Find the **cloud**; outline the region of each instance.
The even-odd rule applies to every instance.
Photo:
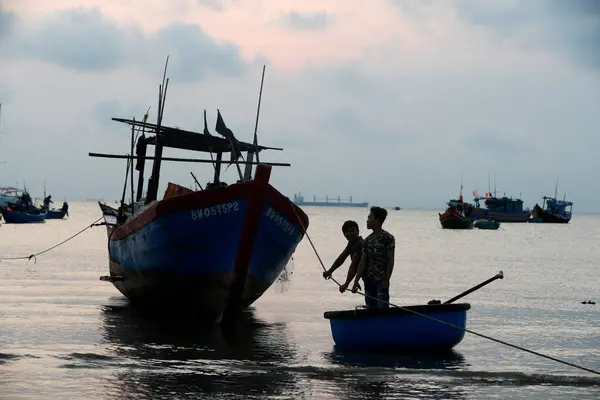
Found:
[[[455,194],[462,172],[466,189],[487,187],[488,171],[496,174],[504,192],[514,194],[523,191],[529,206],[554,187],[557,172],[578,210],[594,209],[598,186],[589,185],[600,165],[595,128],[600,124],[598,74],[563,60],[581,61],[563,45],[548,48],[549,7],[533,0],[533,7],[523,1],[522,14],[509,12],[516,2],[485,4],[468,19],[464,13],[457,14],[459,2],[403,1],[395,9],[385,0],[364,8],[364,2],[333,0],[324,3],[308,0],[296,8],[291,0],[276,2],[247,1],[214,14],[191,0],[196,8],[184,16],[166,3],[148,0],[148,8],[137,14],[138,4],[98,8],[102,14],[80,9],[94,30],[113,28],[102,37],[81,30],[96,47],[101,44],[97,36],[117,47],[104,69],[77,69],[64,63],[40,61],[34,52],[15,58],[57,14],[39,12],[39,21],[22,11],[4,47],[12,43],[13,58],[0,58],[1,81],[14,93],[7,109],[3,151],[8,162],[2,169],[7,181],[24,180],[41,189],[45,176],[58,178],[51,185],[58,196],[119,199],[125,161],[90,159],[87,152],[125,153],[129,151],[129,127],[109,120],[115,116],[140,118],[150,104],[150,122],[155,120],[157,90],[165,58],[169,54],[169,87],[164,124],[198,131],[202,130],[202,110],[206,108],[212,132],[218,107],[239,140],[252,141],[261,68],[256,55],[260,50],[269,55],[258,130],[260,144],[285,148],[283,152],[264,151],[260,161],[291,162],[293,168],[274,168],[272,184],[287,196],[300,190],[307,194],[343,196],[385,205],[443,208],[446,198]],[[281,28],[281,13],[294,9],[302,15],[323,12],[336,24],[312,32]],[[161,180],[161,192],[168,181],[191,185],[190,169],[203,182],[212,176],[211,166],[165,163]],[[31,157],[31,142],[53,150]],[[167,156],[204,157],[168,149]],[[234,167],[224,174],[227,183],[237,179]],[[67,37],[73,20],[56,29]],[[576,17],[565,11],[558,28]],[[261,6],[260,19],[248,17]],[[79,41],[66,37],[73,49]]]
[[[210,73],[214,73],[224,76],[237,76],[244,72],[246,64],[242,58],[238,47],[231,43],[220,44],[216,42],[197,25],[174,23],[164,28],[147,38],[146,48],[149,54],[160,54],[160,59],[163,59],[165,54],[169,54],[170,58],[169,70],[171,75],[182,81],[195,81],[200,80]],[[159,60],[151,56],[146,60]]]
[[[30,57],[54,63],[69,68],[80,70],[100,70],[113,69],[127,61],[132,46],[128,45],[129,32],[122,28],[115,22],[105,18],[98,9],[76,9],[58,12],[46,19],[42,24],[25,42],[24,51]]]
[[[301,31],[314,31],[326,29],[331,23],[331,18],[326,12],[306,13],[300,13],[295,11],[291,11],[284,15],[281,20],[283,25],[291,29]]]
[[[166,55],[172,55],[170,74],[181,82],[198,81],[210,74],[234,76],[243,72],[246,66],[238,47],[232,43],[218,43],[197,25],[182,23],[173,23],[147,35],[136,24],[124,25],[106,17],[97,9],[79,8],[59,11],[43,19],[38,28],[27,25],[21,26],[20,35],[10,43],[8,53],[12,58],[41,60],[74,70],[91,72],[115,70],[120,67],[134,65],[149,72],[155,73],[163,67]]]
[[[9,35],[13,26],[15,18],[14,14],[11,13],[4,10],[2,1],[0,1],[0,42]]]
[[[224,11],[225,7],[225,3],[233,2],[237,2],[239,0],[197,0],[197,3],[202,6],[212,9],[216,11]]]
[[[462,139],[464,146],[471,149],[477,153],[481,153],[484,157],[495,156],[506,156],[511,157],[520,156],[524,154],[531,156],[531,152],[536,149],[521,138],[516,138],[491,130],[487,130],[469,136]]]
[[[600,72],[600,3],[596,0],[516,0],[501,2],[486,2],[470,0],[455,0],[454,4],[458,13],[461,18],[471,24],[493,32],[499,37],[512,42],[520,46],[533,47],[545,52],[561,54],[584,66]]]

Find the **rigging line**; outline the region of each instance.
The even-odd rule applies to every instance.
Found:
[[[380,300],[363,292],[357,291],[352,293],[357,293],[365,297],[384,302],[392,307],[399,308],[403,310],[426,318],[474,335],[498,343],[544,358],[566,365],[588,372],[598,375],[600,375],[600,371],[595,370],[575,364],[519,346],[473,331],[469,329],[460,327],[456,325],[429,316],[404,307],[398,306],[389,302]],[[294,204],[290,201],[295,214],[312,248],[320,263],[323,270],[327,270],[307,231],[302,222]],[[331,280],[339,286],[342,286],[332,276]]]
[[[104,217],[100,217],[89,225],[73,235],[57,244],[40,252],[29,255],[30,256],[12,257],[0,258],[0,261],[5,260],[18,260],[25,259],[29,260],[34,258],[34,263],[36,257],[49,251],[54,249],[71,240],[85,231],[97,225],[95,224]]]

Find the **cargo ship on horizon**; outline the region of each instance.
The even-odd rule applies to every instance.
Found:
[[[341,207],[360,207],[364,208],[368,207],[368,202],[364,202],[354,203],[352,200],[352,196],[349,197],[349,202],[339,196],[332,198],[328,196],[325,197],[325,201],[317,200],[316,196],[313,196],[313,202],[305,201],[301,193],[297,193],[299,194],[294,194],[293,201],[295,205],[302,206],[318,206]]]

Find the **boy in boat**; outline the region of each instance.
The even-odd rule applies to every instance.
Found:
[[[371,207],[367,220],[367,228],[373,231],[364,241],[362,255],[352,290],[353,293],[360,289],[359,280],[362,276],[365,288],[365,299],[367,308],[389,308],[389,285],[394,265],[395,247],[395,239],[393,235],[381,228],[387,216],[387,211],[380,207]]]
[[[339,287],[340,292],[342,293],[346,290],[356,273],[362,255],[363,239],[359,234],[359,226],[355,221],[349,220],[343,223],[342,228],[342,233],[348,241],[347,245],[328,270],[323,272],[323,277],[326,279],[330,279],[334,271],[340,267],[350,255],[351,263],[347,275],[346,282]]]

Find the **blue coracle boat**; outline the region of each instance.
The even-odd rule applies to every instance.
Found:
[[[418,305],[380,309],[361,309],[325,312],[324,317],[329,319],[333,338],[336,346],[345,349],[370,350],[392,352],[422,353],[448,351],[461,342],[464,336],[466,325],[466,315],[471,305],[467,303],[453,303],[457,300],[483,287],[496,280],[505,278],[503,272],[499,271],[496,275],[478,284],[443,303],[439,300],[432,300],[426,305]]]
[[[107,227],[110,275],[100,279],[109,281],[133,303],[188,311],[190,316],[197,316],[218,324],[227,314],[243,310],[256,301],[280,276],[302,238],[309,222],[305,213],[269,183],[272,165],[290,165],[264,162],[257,166],[252,179],[252,155],[269,148],[252,143],[239,142],[225,125],[219,111],[216,130],[223,138],[210,135],[205,122],[204,134],[161,125],[162,112],[160,109],[157,124],[113,118],[143,132],[137,142],[138,172],[137,201],[127,206],[122,202],[119,210],[100,203]],[[156,200],[161,160],[178,161],[161,157],[163,147],[169,147],[216,154],[215,160],[203,160],[214,165],[214,179],[202,190],[192,190],[169,182],[164,199]],[[237,164],[240,180],[229,186],[220,180],[223,153],[232,153],[232,162]],[[155,145],[155,154],[151,178],[143,204],[141,194],[146,149],[147,145]],[[247,161],[236,162],[242,150],[248,152]],[[89,153],[92,156],[115,158],[120,156]],[[239,167],[240,163],[246,165],[245,174]],[[146,133],[155,133],[147,138]]]
[[[0,209],[5,221],[5,223],[13,223],[17,224],[28,223],[41,223],[45,222],[47,214],[44,210],[34,210],[26,211],[14,210],[10,207],[4,207]]]
[[[406,310],[408,310],[437,319],[464,329],[466,325],[466,315],[471,306],[467,302],[456,304],[439,304],[406,306],[401,308],[375,309],[362,309],[325,312],[324,317],[329,320],[333,337],[336,347],[344,349],[354,349],[392,352],[421,352],[449,350],[461,342],[464,336],[464,330],[452,327]]]

